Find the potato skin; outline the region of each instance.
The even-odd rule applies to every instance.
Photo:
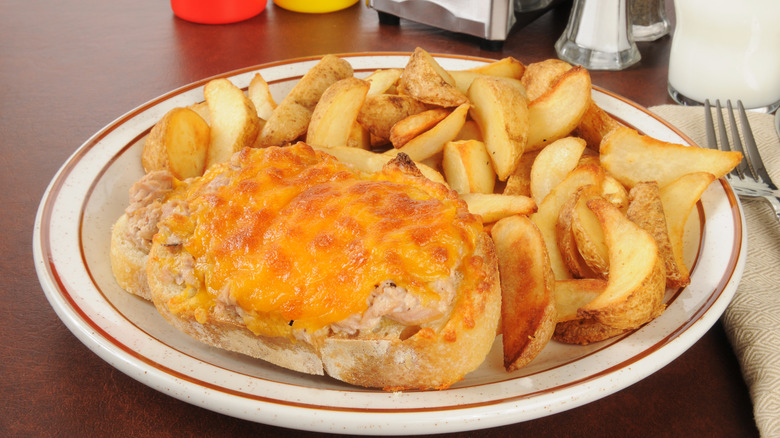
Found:
[[[190,108],[178,107],[169,111],[151,130],[145,141],[142,156],[142,165],[146,173],[157,170],[169,170],[176,178],[181,180],[200,175],[205,171],[207,153],[210,141],[210,127],[203,118]]]

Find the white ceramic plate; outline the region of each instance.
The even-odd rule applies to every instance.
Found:
[[[695,264],[690,287],[667,294],[668,310],[655,320],[628,336],[587,346],[574,346],[551,342],[529,366],[510,374],[502,368],[501,342],[496,342],[485,363],[461,382],[444,391],[390,393],[353,387],[326,377],[307,376],[279,368],[257,360],[207,347],[174,330],[158,315],[151,304],[123,292],[112,277],[108,253],[110,227],[128,203],[128,187],[142,175],[140,160],[143,139],[157,120],[171,108],[201,101],[205,80],[171,92],[126,114],[93,136],[71,156],[51,182],[40,204],[34,231],[34,256],[40,281],[50,303],[67,327],[89,348],[119,370],[157,390],[187,402],[231,416],[295,429],[360,434],[415,434],[450,432],[492,427],[529,420],[580,406],[631,385],[669,363],[692,345],[715,323],[734,294],[744,266],[746,236],[740,204],[725,181],[716,182],[706,191],[689,227],[686,246],[689,260]],[[679,131],[632,103],[604,91],[594,90],[594,99],[607,111],[651,136],[674,142],[690,143]],[[278,101],[317,60],[301,59],[274,63],[223,75],[240,87],[246,87],[256,70],[269,82]],[[378,68],[403,67],[409,54],[344,54],[359,76]],[[466,69],[486,62],[482,59],[441,55],[439,62],[447,69]]]

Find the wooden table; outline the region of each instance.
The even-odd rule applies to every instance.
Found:
[[[177,400],[129,378],[93,354],[72,335],[49,306],[36,277],[31,248],[33,219],[43,192],[58,168],[87,138],[123,113],[174,88],[223,72],[277,60],[323,54],[368,51],[411,51],[419,45],[434,53],[449,53],[498,58],[510,55],[528,63],[556,56],[552,45],[565,27],[569,5],[549,12],[529,24],[512,30],[500,52],[482,51],[476,39],[402,20],[400,26],[380,26],[375,12],[361,2],[344,11],[322,15],[292,13],[269,4],[264,13],[243,23],[221,26],[196,25],[174,17],[167,1],[106,0],[1,0],[0,7],[0,141],[2,165],[0,264],[0,337],[0,436],[268,436],[324,436],[234,419]],[[519,424],[451,436],[757,436],[747,389],[722,327],[718,323],[686,353],[653,375],[624,390],[583,407]],[[643,58],[639,64],[623,72],[592,72],[593,83],[647,106],[672,102],[665,91],[670,37],[639,45]]]

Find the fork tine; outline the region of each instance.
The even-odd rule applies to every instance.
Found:
[[[744,150],[737,126],[731,101],[727,100],[726,104],[730,127],[732,136],[733,150],[742,153],[743,158],[737,166],[737,170],[740,177],[744,178],[751,169],[749,167],[749,160]]]
[[[709,99],[705,99],[704,105],[705,109],[705,131],[707,143],[708,147],[712,149],[718,149],[718,144],[715,132],[713,119],[711,112],[711,105]]]
[[[721,104],[719,98],[716,101],[716,113],[718,124],[718,134],[719,134],[721,150],[730,152],[731,148],[726,130],[726,125],[723,116]],[[729,173],[738,178],[743,178],[742,168],[744,167],[745,160],[743,155],[743,160]]]
[[[744,107],[740,99],[737,102],[740,120],[745,141],[746,160],[753,177],[766,183],[773,189],[777,189],[768,174],[764,165],[756,144]]]

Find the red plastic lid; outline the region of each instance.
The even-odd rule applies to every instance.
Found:
[[[264,10],[266,6],[267,0],[170,0],[171,7],[175,15],[182,19],[196,23],[209,24],[222,24],[238,22],[254,17]]]

